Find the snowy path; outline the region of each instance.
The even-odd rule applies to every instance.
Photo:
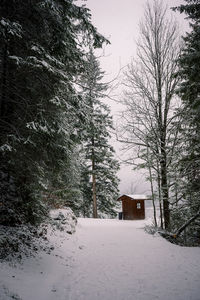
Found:
[[[57,239],[61,246],[53,251],[50,255],[42,253],[37,259],[33,258],[25,260],[22,266],[13,267],[1,263],[0,270],[0,300],[16,299],[21,300],[152,300],[156,299],[165,300],[200,300],[200,248],[186,248],[173,245],[158,236],[154,237],[144,232],[144,221],[99,220],[89,219],[79,219],[76,233],[70,237],[63,232],[51,238]]]
[[[166,300],[200,300],[200,248],[186,248],[173,245],[159,237],[154,237],[145,233],[142,228],[143,221],[129,221],[107,220],[79,219],[79,225],[76,237],[80,247],[76,252],[75,259],[75,264],[73,285],[69,297],[70,300],[136,300],[151,300],[155,299]]]

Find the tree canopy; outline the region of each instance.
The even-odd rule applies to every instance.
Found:
[[[1,185],[0,189],[1,199],[0,212],[2,224],[19,223],[26,221],[36,222],[39,216],[46,213],[45,204],[40,200],[58,189],[76,186],[77,176],[71,177],[71,182],[66,179],[70,177],[66,175],[76,169],[76,164],[72,163],[79,139],[78,124],[84,122],[84,115],[81,109],[82,96],[77,92],[76,84],[78,77],[85,72],[85,54],[88,50],[88,41],[92,44],[93,48],[102,46],[102,42],[108,42],[96,29],[91,23],[91,16],[89,10],[84,6],[77,6],[73,0],[62,1],[58,0],[43,1],[39,0],[26,1],[2,0],[0,4],[0,41],[1,45],[0,52],[0,167]]]

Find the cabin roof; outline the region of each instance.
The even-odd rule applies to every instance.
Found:
[[[147,196],[143,194],[133,194],[129,195],[127,194],[125,195],[135,200],[140,200],[140,199],[142,200],[145,199],[143,200],[147,199]]]
[[[121,200],[122,197],[125,196],[129,197],[131,200],[147,200],[150,198],[143,194],[124,194],[117,199],[120,200]]]

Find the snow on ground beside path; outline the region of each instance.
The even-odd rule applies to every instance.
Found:
[[[69,300],[92,300],[97,299],[112,300],[151,300],[155,299],[166,300],[200,300],[200,248],[186,248],[174,245],[159,237],[152,236],[144,232],[143,228],[143,221],[128,221],[106,220],[79,219],[79,223],[77,233],[78,242],[82,250],[76,252],[75,268],[74,269],[73,288]]]
[[[109,220],[79,219],[76,233],[70,237],[64,232],[57,234],[57,242],[60,237],[60,247],[55,249],[50,255],[42,253],[37,257],[25,260],[21,266],[12,267],[1,263],[0,277],[3,299],[0,295],[0,300],[16,299],[27,300],[148,300],[158,299],[163,300],[200,300],[200,248],[187,248],[171,244],[159,236],[153,236],[145,233],[143,228],[146,221],[129,221]],[[17,296],[11,298],[8,294]]]
[[[49,225],[47,225],[47,234],[48,244],[47,251],[39,251],[32,257],[27,258],[23,256],[21,263],[13,259],[5,262],[0,262],[0,300],[14,299],[21,300],[55,300],[55,293],[57,289],[62,290],[62,294],[65,293],[65,289],[66,287],[65,282],[69,280],[69,275],[71,271],[72,255],[73,254],[70,246],[72,234],[75,230],[76,218],[70,209],[58,209],[56,210],[52,210],[50,214],[51,220]],[[40,239],[38,239],[38,245],[34,244],[40,249],[47,249],[40,243],[44,242]],[[66,299],[66,297],[62,298],[60,295],[59,299]],[[35,239],[33,243],[37,243]],[[48,250],[52,248],[52,252]],[[9,237],[10,240],[13,237]]]

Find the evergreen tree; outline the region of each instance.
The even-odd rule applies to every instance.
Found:
[[[187,240],[188,244],[194,245],[198,239],[200,232],[200,224],[198,218],[194,217],[200,208],[200,203],[199,199],[200,195],[200,115],[200,35],[200,0],[185,0],[186,3],[174,8],[173,9],[186,14],[190,24],[191,31],[183,37],[184,45],[182,52],[178,61],[179,65],[178,75],[180,82],[177,92],[182,101],[182,107],[180,111],[181,119],[181,123],[180,134],[182,139],[181,146],[181,153],[179,150],[179,163],[177,168],[179,180],[178,184],[181,189],[180,193],[182,202],[172,211],[172,225],[173,229],[178,230],[183,224],[187,224],[187,231],[188,235]],[[194,220],[191,225],[187,220]]]
[[[70,178],[71,161],[77,142],[77,119],[81,121],[80,103],[81,97],[77,95],[75,85],[75,78],[84,71],[84,63],[83,56],[88,39],[92,40],[94,47],[100,47],[104,39],[90,23],[90,15],[88,9],[75,5],[73,0],[62,1],[58,0],[31,0],[27,1],[1,0],[0,5],[0,139],[0,175],[1,179],[0,192],[0,224],[13,224],[31,221],[35,223],[46,210],[41,200],[50,186],[56,191],[64,177],[59,175],[68,172]]]
[[[116,174],[119,169],[119,164],[114,158],[114,148],[109,144],[110,134],[109,132],[112,128],[112,120],[108,106],[103,102],[102,98],[105,97],[105,93],[107,86],[101,82],[103,77],[103,73],[100,68],[99,63],[91,49],[86,60],[87,63],[86,72],[81,79],[82,91],[87,109],[87,118],[86,129],[84,133],[84,146],[86,163],[85,161],[85,169],[83,175],[85,179],[83,183],[87,186],[86,194],[83,193],[84,200],[83,207],[87,207],[88,212],[90,213],[92,205],[93,217],[95,218],[106,215],[115,216],[116,214],[115,209],[114,211],[116,201],[118,194],[118,181]],[[90,189],[88,188],[90,183]]]
[[[200,206],[199,198],[200,196],[200,122],[200,0],[186,0],[187,4],[174,8],[178,10],[182,13],[185,13],[190,21],[191,30],[184,38],[185,45],[179,60],[179,70],[178,74],[181,80],[181,82],[178,91],[183,103],[182,120],[182,126],[181,130],[184,140],[184,154],[182,158],[181,169],[182,175],[186,180],[187,184],[186,185],[185,195],[190,205],[191,209],[195,212]]]

